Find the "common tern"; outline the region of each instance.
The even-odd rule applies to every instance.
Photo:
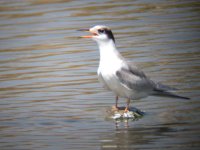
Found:
[[[130,110],[129,109],[130,100],[134,100],[142,98],[149,96],[158,96],[175,98],[186,99],[190,98],[177,95],[171,91],[175,89],[166,85],[160,84],[162,83],[155,82],[145,75],[144,71],[139,70],[135,64],[128,61],[120,54],[116,47],[114,35],[109,27],[102,25],[97,25],[89,29],[79,29],[79,31],[87,31],[91,33],[91,35],[81,36],[83,38],[90,38],[94,40],[97,44],[99,48],[100,54],[100,58],[98,70],[97,72],[99,81],[102,83],[105,88],[115,93],[116,97],[115,106],[117,110],[118,106],[118,97],[122,97],[127,99],[127,104],[124,111],[126,112]]]

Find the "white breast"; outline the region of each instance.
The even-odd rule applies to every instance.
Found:
[[[101,59],[98,70],[98,74],[99,80],[104,86],[107,89],[112,91],[117,95],[121,97],[129,98],[134,99],[136,99],[141,98],[146,96],[146,94],[141,92],[135,91],[134,90],[129,88],[120,82],[117,76],[116,77],[116,72],[120,70],[122,67],[126,67],[126,66],[125,62],[121,59],[117,57],[110,57],[110,59],[107,58]]]
[[[128,91],[123,85],[122,86],[116,75],[116,73],[124,64],[124,63],[121,59],[113,57],[110,57],[110,59],[101,59],[98,70],[98,74],[100,82],[102,82],[106,88],[112,91],[117,95],[123,97],[127,97]],[[129,91],[131,92],[130,89]]]
[[[127,67],[127,65],[123,58],[117,50],[113,41],[110,41],[105,43],[103,42],[98,42],[99,46],[100,54],[100,59],[98,71],[99,81],[103,83],[104,87],[112,91],[117,95],[121,97],[135,99],[142,96],[140,94],[132,89],[130,89],[126,86],[125,86],[121,83],[116,75],[116,72],[120,70],[123,67]]]

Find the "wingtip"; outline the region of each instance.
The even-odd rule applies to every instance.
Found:
[[[177,95],[171,92],[167,91],[155,90],[155,93],[152,95],[159,96],[163,97],[161,96],[165,97],[169,97],[181,99],[190,100],[190,98],[188,97]]]
[[[188,97],[184,97],[184,99],[189,100],[190,100],[192,99]]]
[[[183,96],[176,95],[174,95],[178,97],[177,98],[188,100],[192,99],[191,98]]]

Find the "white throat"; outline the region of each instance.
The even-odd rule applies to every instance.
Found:
[[[106,68],[112,69],[111,70],[115,69],[116,71],[120,66],[121,68],[122,62],[123,64],[123,59],[121,55],[117,50],[115,44],[112,40],[107,40],[109,41],[97,41],[98,47],[99,45],[100,57],[99,68],[103,68],[102,67],[105,69]]]

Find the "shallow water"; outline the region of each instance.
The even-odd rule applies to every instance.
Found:
[[[59,149],[77,149],[90,150],[99,149],[103,150],[112,149],[198,149],[200,139],[199,114],[200,106],[199,99],[200,81],[199,77],[200,69],[200,3],[196,0],[186,1],[167,0],[161,1],[154,0],[149,1],[145,0],[135,1],[102,0],[97,2],[88,0],[83,1],[59,0],[38,0],[32,1],[18,0],[12,1],[0,0],[0,113],[0,149],[4,150],[17,149],[46,149],[50,150]],[[98,48],[93,41],[86,39],[79,39],[78,37],[86,34],[75,30],[82,28],[88,28],[98,24],[104,24],[111,27],[115,35],[117,46],[123,56],[135,62],[153,79],[180,89],[177,93],[190,97],[191,101],[156,97],[150,97],[132,102],[132,105],[146,112],[145,116],[137,121],[121,122],[106,119],[106,109],[114,104],[114,95],[104,90],[97,79],[96,70],[98,66],[99,56]],[[125,105],[125,101],[120,98],[120,106]]]

